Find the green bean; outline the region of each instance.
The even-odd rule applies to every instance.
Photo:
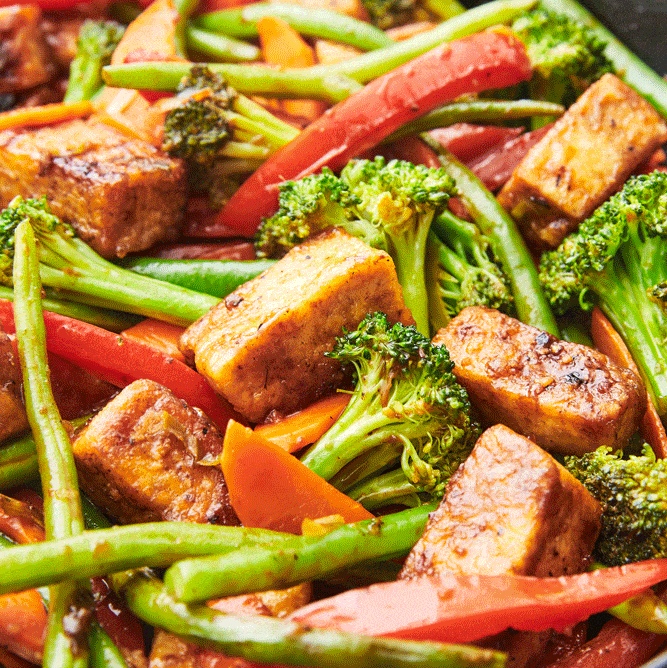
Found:
[[[154,278],[172,283],[200,292],[222,298],[234,291],[239,286],[258,275],[275,264],[275,260],[238,261],[226,260],[177,260],[154,258],[133,258],[123,263],[125,268]]]
[[[0,492],[39,478],[39,472],[35,442],[33,436],[29,434],[0,447]]]
[[[159,581],[137,573],[125,586],[125,600],[132,611],[144,621],[231,656],[239,656],[253,662],[331,668],[453,668],[495,666],[505,666],[506,655],[498,652],[471,647],[432,642],[424,642],[362,636],[328,629],[306,628],[287,620],[261,616],[223,614],[204,606],[190,607],[171,598]]]
[[[547,9],[568,15],[574,18],[577,23],[590,26],[607,45],[605,52],[620,73],[624,81],[649,101],[663,116],[667,117],[667,82],[648,66],[598,21],[594,16],[575,0],[541,0],[541,5]]]
[[[255,61],[259,59],[261,54],[260,49],[256,46],[247,42],[223,35],[188,24],[186,28],[186,37],[188,48],[220,62],[234,62]]]
[[[368,23],[339,13],[334,11],[316,7],[303,7],[295,4],[260,2],[201,15],[194,20],[196,26],[237,38],[252,38],[258,36],[257,21],[268,16],[280,18],[300,33],[304,35],[332,40],[352,46],[364,51],[368,51],[391,45],[395,42],[381,30]]]
[[[423,531],[430,511],[434,509],[433,504],[391,514],[380,518],[344,525],[323,536],[310,536],[296,537],[280,545],[280,549],[267,545],[250,547],[230,553],[196,559],[186,559],[173,565],[165,574],[165,583],[169,592],[184,602],[200,601],[216,597],[285,587],[308,580],[324,577],[343,568],[372,560],[387,559],[406,554],[413,546]]]
[[[318,99],[333,103],[343,100],[361,88],[361,85],[349,77],[332,73],[310,72],[315,68],[280,70],[241,64],[208,63],[209,70],[224,77],[229,85],[237,91],[244,94],[260,94],[280,98],[299,98]],[[155,90],[175,91],[182,78],[189,74],[192,63],[182,62],[146,62],[117,65],[110,65],[104,68],[103,75],[106,83],[116,87]]]
[[[445,20],[462,13],[466,11],[466,7],[456,0],[424,0],[424,6],[430,11],[442,20]]]
[[[538,0],[494,0],[441,23],[433,30],[416,35],[411,38],[340,63],[329,65],[316,65],[310,68],[278,70],[235,64],[209,64],[211,70],[224,76],[231,87],[242,93],[270,95],[276,97],[313,98],[333,102],[340,101],[360,89],[360,84],[368,82],[444,42],[475,33],[497,24],[507,22],[535,5]],[[181,79],[189,73],[190,63],[136,63],[106,66],[102,73],[107,84],[119,87],[156,90],[175,90]]]
[[[18,224],[15,235],[16,252],[14,266],[14,281],[15,299],[14,312],[19,355],[23,372],[26,410],[35,441],[44,499],[45,532],[48,539],[69,537],[82,533],[84,525],[78,491],[76,470],[68,435],[63,425],[50,388],[44,323],[42,314],[39,264],[33,231],[28,220]],[[44,651],[44,665],[80,668],[88,665],[88,651],[80,646],[65,627],[65,619],[77,605],[77,584],[72,579],[51,587],[48,620]]]
[[[511,283],[518,317],[521,321],[558,336],[558,327],[549,305],[542,291],[534,262],[513,220],[498,203],[492,193],[488,191],[474,174],[440,146],[433,146],[440,156],[441,163],[446,172],[456,181],[460,189],[462,199],[484,234],[491,239],[494,251],[507,273]],[[426,135],[425,140],[432,144]]]
[[[109,636],[99,625],[96,620],[92,620],[89,625],[88,634],[88,640],[91,657],[91,668],[128,668],[127,664],[118,648]]]
[[[538,116],[543,117],[560,116],[564,111],[564,106],[555,103],[520,99],[522,100],[470,100],[444,105],[428,113],[405,125],[396,132],[387,138],[387,142],[406,136],[436,128],[449,126],[460,122],[477,123],[502,122],[510,120],[523,119]]]
[[[182,522],[154,522],[87,531],[80,535],[33,545],[19,545],[0,553],[0,594],[51,584],[72,577],[87,578],[144,566],[165,567],[182,558],[223,553],[246,546],[261,544],[277,546],[294,539],[292,535],[260,529],[206,525]]]

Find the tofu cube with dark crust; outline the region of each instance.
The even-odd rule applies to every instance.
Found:
[[[494,310],[483,307],[468,307],[459,313],[446,327],[438,332],[432,342],[446,347],[454,364],[454,374],[467,391],[472,402],[489,424],[502,423],[532,439],[547,450],[567,454],[583,454],[603,445],[621,449],[637,429],[646,407],[646,392],[641,380],[633,371],[616,366],[606,355],[582,345],[561,341],[553,336]]]
[[[390,322],[415,323],[405,305],[392,260],[386,252],[374,249],[340,229],[332,228],[294,248],[272,268],[242,286],[186,330],[181,340],[181,349],[217,392],[226,398],[236,410],[252,422],[262,421],[271,410],[286,413],[299,409],[338,386],[343,377],[339,363],[327,358],[324,353],[332,350],[336,337],[341,336],[344,328],[353,331],[368,313],[378,311],[386,313]]]
[[[509,573],[542,577],[570,574],[583,571],[599,532],[601,507],[585,487],[550,455],[533,442],[500,424],[486,430],[478,440],[469,457],[450,480],[444,500],[430,518],[424,533],[407,558],[401,576],[407,577],[448,572],[495,575]]]
[[[524,233],[538,248],[553,248],[586,217],[621,186],[630,174],[650,157],[667,139],[667,123],[647,101],[616,76],[607,74],[590,86],[555,124],[536,146],[530,149],[500,193],[499,202],[516,218]]]
[[[149,380],[137,380],[125,388],[83,427],[73,441],[73,449],[81,486],[94,503],[121,523],[134,523],[165,520],[238,525],[239,521],[230,504],[226,483],[218,466],[199,463],[208,459],[213,464],[222,451],[223,436],[200,410],[189,406],[161,385]]]
[[[56,74],[56,68],[53,63],[53,55],[48,45],[40,24],[42,16],[39,6],[35,4],[17,4],[0,7],[0,93],[10,93],[31,88],[49,81]]]
[[[79,236],[105,258],[122,257],[128,253],[147,249],[155,243],[177,240],[183,226],[186,197],[186,174],[182,162],[167,156],[147,142],[129,138],[108,126],[91,120],[79,120],[39,129],[8,130],[0,133],[0,204],[5,207],[16,194],[25,198],[46,196],[53,213],[72,225]]]
[[[21,398],[21,369],[9,337],[4,331],[0,330],[0,442],[23,431],[28,429],[28,421],[26,411]]]

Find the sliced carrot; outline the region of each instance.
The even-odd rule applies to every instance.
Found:
[[[47,620],[47,613],[40,594],[35,589],[0,596],[0,644],[21,657],[38,664],[41,660]]]
[[[313,66],[315,62],[314,51],[292,27],[281,19],[273,17],[264,17],[257,22],[257,28],[264,61],[268,64],[289,68],[303,68]],[[312,121],[319,117],[323,112],[325,107],[321,102],[314,100],[286,100],[281,103],[282,110],[295,116],[301,116]]]
[[[180,17],[175,7],[173,0],[155,0],[133,21],[129,25],[114,52],[111,61],[113,65],[128,62],[162,60],[184,60],[177,54],[176,39],[176,28]]]
[[[632,369],[639,375],[639,371],[625,343],[602,312],[596,307],[592,312],[591,335],[597,348],[620,366]],[[649,397],[647,408],[642,421],[641,428],[642,437],[650,444],[658,458],[667,458],[667,433],[658,412]]]
[[[343,411],[349,401],[349,395],[339,393],[316,402],[304,409],[294,413],[277,422],[261,425],[255,428],[255,432],[273,443],[278,445],[289,452],[294,452],[307,445],[314,443],[328,430]]]
[[[341,515],[346,523],[373,518],[372,514],[305,466],[296,458],[279,446],[266,440],[252,430],[230,420],[225,435],[221,465],[229,491],[230,500],[243,526],[265,528],[299,534],[302,521],[307,518],[314,519],[336,514]]]
[[[183,332],[185,331],[183,327],[153,319],[148,318],[121,333],[122,337],[146,344],[184,363],[185,359],[178,347],[178,342]]]
[[[30,126],[41,126],[54,124],[88,116],[94,112],[92,103],[88,101],[82,101],[73,103],[55,103],[32,107],[20,108],[0,113],[0,130]]]

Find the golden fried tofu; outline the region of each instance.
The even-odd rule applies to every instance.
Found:
[[[0,330],[0,442],[23,431],[28,428],[28,420],[21,396],[21,370],[10,339],[4,331]]]
[[[169,157],[147,142],[130,138],[108,126],[94,121],[73,120],[67,123],[35,129],[29,128],[13,129],[0,132],[0,205],[6,206],[17,194],[27,198],[45,196],[54,214],[71,224],[79,235],[104,257],[124,257],[127,253],[148,249],[152,244],[177,240],[183,226],[186,197],[186,174],[182,161]]]
[[[235,525],[239,523],[230,503],[224,478],[218,466],[199,463],[208,459],[211,464],[221,453],[223,436],[201,411],[188,405],[159,384],[148,380],[138,380],[126,387],[94,417],[76,436],[72,445],[82,488],[98,506],[121,523],[132,523],[164,520]]]
[[[344,329],[353,330],[369,312],[384,311],[391,322],[414,323],[412,317],[405,305],[392,260],[387,253],[372,248],[340,229],[332,228],[294,248],[272,268],[242,286],[186,330],[181,340],[181,349],[217,392],[226,398],[236,410],[252,422],[259,422],[272,410],[286,413],[299,409],[338,386],[343,378],[338,362],[324,356]]]
[[[529,437],[548,450],[568,454],[582,454],[601,446],[622,447],[636,430],[646,408],[646,394],[642,381],[634,372],[617,366],[606,355],[582,345],[558,340],[553,336],[494,310],[483,307],[469,307],[460,312],[432,341],[438,345],[445,345],[455,365],[454,374],[468,392],[471,400],[489,424],[500,422]]]
[[[648,102],[616,76],[607,74],[589,88],[554,125],[541,141],[528,152],[500,193],[498,200],[515,218],[528,238],[538,247],[554,247],[599,205],[620,188],[630,174],[667,140],[667,123]]]
[[[407,558],[402,573],[402,577],[447,572],[494,575],[508,573],[546,577],[582,572],[598,535],[601,511],[600,505],[580,483],[550,455],[533,442],[501,424],[486,430],[478,440],[469,457],[450,480],[444,500],[430,518],[424,533]]]

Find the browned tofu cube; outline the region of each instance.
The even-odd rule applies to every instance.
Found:
[[[353,330],[369,312],[384,311],[391,322],[414,323],[405,306],[393,263],[387,252],[373,249],[340,229],[332,228],[293,249],[271,269],[242,286],[185,331],[181,341],[181,348],[218,393],[222,395],[248,420],[258,423],[272,410],[286,413],[300,408],[334,388],[342,381],[340,364],[324,356],[344,329]]]
[[[130,252],[143,250],[158,242],[176,240],[183,225],[186,196],[186,174],[182,163],[165,155],[146,142],[130,139],[106,125],[89,121],[76,120],[53,127],[0,132],[0,203],[5,207],[14,196],[33,197],[46,196],[53,213],[72,225],[80,236],[104,257],[122,257]]]
[[[37,4],[17,4],[0,8],[0,93],[13,92],[33,87],[46,82],[52,78],[56,70],[52,62],[53,58],[40,26],[41,12]]]
[[[486,430],[478,440],[470,456],[450,480],[444,500],[430,518],[424,533],[407,558],[402,573],[402,577],[451,571],[459,573],[492,575],[509,573],[542,577],[581,572],[591,552],[599,531],[601,508],[590,492],[551,456],[531,441],[502,425],[497,425]]]
[[[601,446],[622,447],[636,430],[646,408],[646,394],[642,381],[634,372],[617,366],[605,355],[582,345],[561,341],[551,335],[492,309],[481,307],[470,307],[465,309],[436,334],[433,343],[446,346],[455,365],[454,374],[468,392],[472,402],[490,424],[500,422],[529,437],[548,450],[568,454],[582,454]]]
[[[500,193],[499,201],[517,220],[530,241],[539,247],[554,247],[599,205],[620,188],[630,174],[667,140],[667,124],[654,108],[636,92],[612,74],[607,74],[589,88],[554,125],[542,140],[528,152]]]
[[[121,523],[132,523],[163,520],[226,524],[238,524],[238,520],[230,504],[227,489],[222,472],[218,467],[198,463],[207,457],[217,458],[222,450],[222,435],[201,411],[188,405],[159,384],[148,380],[138,380],[125,388],[90,421],[74,438],[73,448],[81,485],[92,501]]]
[[[23,431],[28,429],[28,420],[21,396],[21,387],[22,381],[21,370],[10,339],[4,331],[0,330],[0,442]]]

